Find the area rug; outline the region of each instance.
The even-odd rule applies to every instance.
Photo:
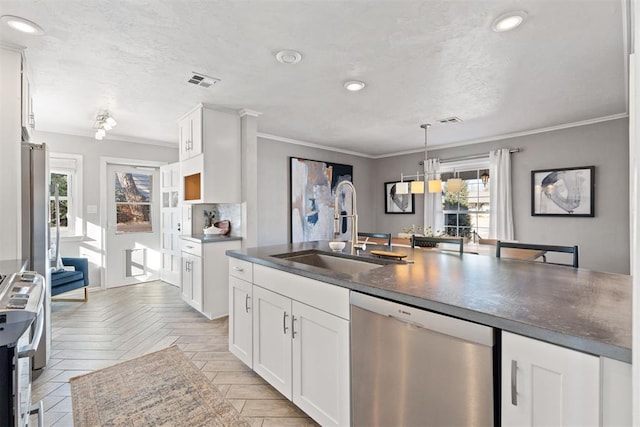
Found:
[[[227,426],[250,427],[250,423],[240,416],[234,407],[226,401],[218,390],[182,352],[176,345],[168,348],[100,370],[70,379],[74,422],[75,427],[116,426]]]

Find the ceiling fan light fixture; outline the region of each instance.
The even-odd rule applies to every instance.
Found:
[[[504,32],[512,30],[516,28],[521,25],[524,21],[527,15],[527,13],[523,11],[515,11],[513,12],[509,12],[501,15],[494,20],[492,26],[492,30],[495,32]]]
[[[0,19],[1,21],[11,28],[20,32],[33,35],[40,35],[44,34],[44,29],[34,22],[21,17],[10,15],[3,15]]]
[[[363,82],[361,81],[351,80],[353,81],[348,81],[344,83],[344,85],[345,89],[352,92],[356,92],[362,90],[367,85]]]

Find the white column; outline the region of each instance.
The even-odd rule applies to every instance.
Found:
[[[241,155],[242,197],[242,234],[243,240],[242,244],[244,248],[258,246],[258,165],[257,126],[257,119],[260,113],[249,110],[243,109],[239,111],[241,119],[241,139],[242,151]]]

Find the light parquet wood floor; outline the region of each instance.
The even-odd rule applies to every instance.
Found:
[[[69,378],[96,370],[176,344],[213,383],[237,409],[257,427],[290,426],[313,426],[318,425],[288,400],[228,352],[228,318],[210,321],[182,301],[177,287],[158,281],[89,293],[89,302],[52,302],[52,348],[50,362],[33,385],[33,401],[44,400],[46,426],[73,426]]]

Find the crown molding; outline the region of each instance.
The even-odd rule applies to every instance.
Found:
[[[264,133],[258,132],[256,137],[297,145],[329,151],[352,155],[371,159],[375,158],[375,156],[353,151],[341,149],[303,141]]]
[[[589,125],[629,117],[627,112],[618,114],[559,125],[548,127],[507,134],[498,135],[453,143],[449,144],[431,144],[429,150],[451,148],[482,143],[532,135],[554,131]],[[374,156],[369,157],[376,159],[423,152],[424,148],[411,150]]]
[[[248,109],[243,108],[237,111],[240,117],[248,116],[257,117],[258,117],[263,114],[263,113]]]

